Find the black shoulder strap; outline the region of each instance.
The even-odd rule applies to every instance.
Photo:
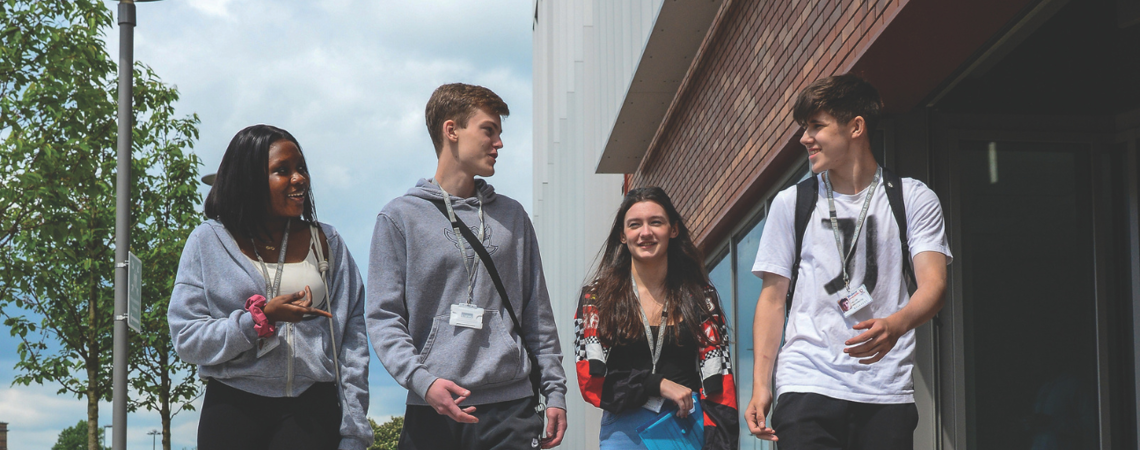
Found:
[[[818,180],[815,174],[795,185],[797,191],[794,221],[795,231],[795,247],[794,260],[791,270],[791,278],[786,297],[786,313],[790,311],[798,276],[798,272],[801,261],[801,256],[803,239],[818,197]]]
[[[513,323],[523,346],[523,350],[527,354],[532,366],[530,377],[536,401],[538,397],[541,375],[536,356],[530,351],[520,322],[514,310],[494,263],[486,249],[460,218],[456,216],[455,221],[451,223],[453,227],[458,229],[462,235],[479,257],[485,268],[488,272],[501,298],[502,303]],[[442,200],[433,200],[432,203],[439,209],[446,219],[451,221]]]
[[[888,201],[898,227],[901,249],[903,275],[910,295],[913,295],[917,288],[917,284],[911,258],[908,239],[908,227],[901,179],[894,173],[884,168],[883,177]]]

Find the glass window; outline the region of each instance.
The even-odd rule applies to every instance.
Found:
[[[735,333],[738,351],[737,356],[736,379],[739,399],[740,423],[740,449],[769,449],[768,442],[759,440],[749,433],[743,414],[752,395],[753,373],[753,337],[752,326],[756,303],[762,288],[762,280],[750,272],[757,253],[760,239],[766,221],[762,214],[761,219],[754,225],[736,242],[733,254],[737,261],[735,273],[737,327]]]

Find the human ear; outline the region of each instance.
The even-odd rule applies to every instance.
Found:
[[[456,132],[457,125],[454,120],[448,120],[443,123],[443,133],[445,138],[453,142],[458,140],[458,136]]]
[[[849,124],[851,131],[851,136],[853,139],[865,135],[867,131],[865,119],[861,116],[857,116],[853,118]]]

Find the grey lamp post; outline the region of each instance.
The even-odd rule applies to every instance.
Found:
[[[147,434],[152,436],[152,450],[156,449],[156,437],[161,433],[157,430],[152,429],[152,430],[147,433]]]
[[[120,27],[120,49],[118,71],[118,119],[115,253],[113,351],[113,425],[112,450],[126,450],[128,346],[127,304],[128,286],[128,257],[130,242],[130,191],[131,175],[130,170],[132,143],[133,115],[132,111],[133,87],[133,33],[136,22],[134,3],[154,0],[120,0],[118,7],[118,23]]]

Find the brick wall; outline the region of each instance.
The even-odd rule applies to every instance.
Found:
[[[665,188],[685,218],[698,246],[704,248],[717,244],[729,227],[759,199],[754,197],[776,181],[801,150],[794,139],[799,127],[791,120],[791,105],[796,93],[810,82],[827,75],[845,72],[909,0],[726,0],[638,171],[629,178],[630,187],[657,185]]]

